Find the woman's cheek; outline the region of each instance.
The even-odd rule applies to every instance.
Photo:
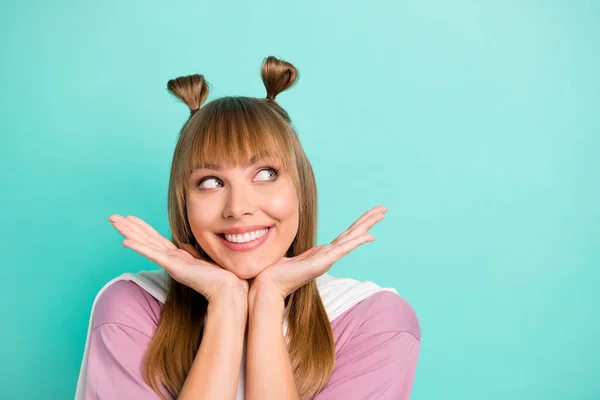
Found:
[[[292,184],[291,182],[286,185],[279,186],[277,190],[269,193],[263,201],[268,205],[269,213],[278,219],[283,219],[292,216],[298,212],[298,201],[297,196]]]
[[[187,203],[187,215],[190,226],[195,234],[210,228],[218,215],[218,210],[216,205],[205,202],[196,201]]]

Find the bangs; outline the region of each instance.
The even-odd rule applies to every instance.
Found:
[[[190,145],[186,152],[188,157],[183,163],[187,166],[186,177],[197,169],[210,165],[221,165],[225,167],[233,167],[237,165],[248,166],[255,162],[268,157],[279,161],[286,172],[292,173],[295,165],[293,146],[290,137],[293,133],[286,123],[271,110],[269,104],[264,104],[259,100],[240,97],[226,97],[214,101],[208,104],[195,115],[186,129],[194,132],[188,132],[192,136]]]

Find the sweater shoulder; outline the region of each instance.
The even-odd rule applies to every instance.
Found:
[[[421,331],[419,321],[416,313],[414,309],[408,301],[396,293],[389,291],[379,291],[364,299],[349,309],[333,321],[332,328],[338,331],[359,331],[363,334],[374,334],[391,331],[400,332],[407,332],[414,336],[417,340],[421,340]]]
[[[94,310],[93,330],[104,324],[111,323],[121,324],[137,330],[149,336],[153,335],[158,325],[162,304],[141,287],[132,281],[122,280],[113,283],[105,289],[98,298]]]

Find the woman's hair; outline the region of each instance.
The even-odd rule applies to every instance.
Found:
[[[173,244],[179,246],[185,242],[194,245],[205,259],[212,261],[208,254],[200,248],[191,231],[186,212],[186,188],[190,174],[202,163],[215,163],[230,166],[246,162],[252,156],[272,156],[278,158],[295,185],[299,203],[299,225],[297,234],[287,252],[286,257],[294,257],[315,246],[316,239],[317,195],[314,174],[287,113],[275,100],[278,94],[294,85],[299,74],[292,64],[271,56],[263,60],[261,74],[268,95],[264,98],[240,97],[224,97],[213,100],[202,107],[208,95],[209,86],[202,75],[184,76],[168,81],[168,90],[190,108],[191,114],[181,131],[174,153],[168,190],[168,212]],[[169,277],[168,291],[156,332],[145,355],[142,366],[144,380],[164,399],[160,389],[161,382],[172,396],[178,397],[200,345],[208,302],[201,294]],[[286,297],[288,349],[297,389],[301,400],[316,395],[327,383],[332,373],[335,361],[335,346],[329,319],[314,279]]]

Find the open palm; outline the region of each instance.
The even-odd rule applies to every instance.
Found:
[[[234,274],[215,264],[201,258],[200,253],[190,244],[182,244],[180,248],[164,237],[146,222],[139,218],[134,216],[123,217],[119,215],[112,215],[109,220],[118,231],[126,238],[121,244],[131,249],[146,257],[166,270],[173,279],[195,290],[206,298],[209,302],[216,296],[230,290],[241,290],[247,294],[248,290],[248,281],[240,279]]]
[[[376,224],[383,219],[387,208],[378,205],[364,214],[329,244],[314,247],[297,256],[289,258],[285,257],[278,262],[264,269],[254,280],[253,287],[257,287],[261,290],[274,290],[284,298],[303,285],[327,272],[335,262],[362,244],[374,240],[373,236],[366,232]]]

